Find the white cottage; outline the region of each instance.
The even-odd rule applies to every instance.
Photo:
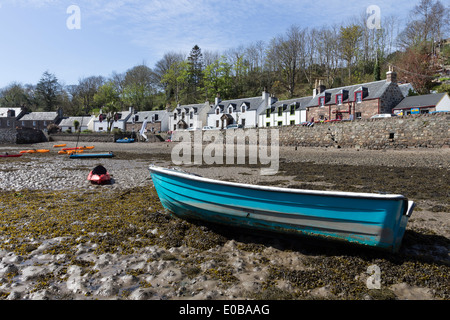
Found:
[[[75,127],[74,122],[78,120],[79,126],[79,130],[82,131],[89,129],[90,123],[94,118],[93,116],[82,116],[84,117],[78,116],[80,117],[72,117],[64,118],[59,124],[59,126],[62,132],[69,131],[75,132]]]
[[[128,111],[117,112],[115,120],[111,123],[111,130],[116,129],[116,128],[122,130],[122,131],[126,131],[126,124],[128,120],[133,114],[133,109],[131,106]],[[106,115],[104,114],[100,111],[100,114],[93,119],[92,122],[92,130],[96,132],[106,132],[108,128],[108,123],[106,119]]]
[[[301,124],[301,123],[306,122],[306,106],[312,98],[312,96],[306,97],[278,101],[274,103],[261,112],[258,117],[258,123],[260,127],[266,127]]]
[[[200,129],[206,124],[207,120],[207,115],[210,108],[208,101],[202,104],[178,105],[169,115],[169,123],[168,127],[171,131],[191,129]]]
[[[246,98],[222,101],[217,97],[215,103],[210,109],[208,113],[208,126],[219,129],[225,129],[228,125],[235,124],[241,125],[245,128],[253,128],[258,127],[258,115],[267,108],[272,106],[272,104],[276,102],[276,98],[270,96],[268,92],[263,91],[262,96],[257,97]]]

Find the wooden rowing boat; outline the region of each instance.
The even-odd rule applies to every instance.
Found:
[[[413,211],[414,203],[401,195],[388,195],[384,194],[322,191],[273,187],[244,184],[209,179],[177,170],[150,166],[150,173],[157,193],[163,206],[182,218],[187,218],[222,224],[234,227],[241,227],[293,235],[302,235],[350,242],[393,251],[397,251],[401,244],[407,222]]]

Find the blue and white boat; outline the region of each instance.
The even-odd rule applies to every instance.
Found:
[[[339,192],[295,189],[253,185],[214,180],[171,168],[164,168],[151,165],[149,169],[157,193],[163,206],[179,217],[229,225],[289,234],[305,235],[350,242],[384,249],[396,252],[400,247],[408,219],[412,213],[415,204],[402,195],[392,195],[369,193]]]
[[[135,140],[132,138],[124,138],[122,139],[118,139],[117,138],[116,143],[133,143]]]

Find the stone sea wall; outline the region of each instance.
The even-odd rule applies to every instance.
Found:
[[[245,135],[252,136],[258,134],[261,141],[267,141],[261,133],[266,133],[269,141],[271,137],[271,129],[278,129],[279,146],[328,147],[347,148],[382,149],[421,148],[450,148],[450,134],[449,127],[450,117],[449,113],[434,114],[412,115],[401,117],[336,122],[316,123],[313,127],[299,126],[300,125],[253,129],[236,130],[235,134],[238,138]],[[225,144],[227,135],[232,134],[226,130],[210,130],[201,132],[204,144],[220,138]],[[175,132],[172,138],[176,142],[185,132]],[[199,131],[190,133],[199,135]]]
[[[19,129],[11,128],[2,128],[0,131],[0,144],[28,144],[33,143],[46,142],[47,138],[44,133],[40,130],[29,128],[23,128]]]

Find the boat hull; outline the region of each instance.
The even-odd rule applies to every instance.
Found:
[[[82,153],[75,153],[77,154],[72,154],[68,157],[73,158],[77,158],[81,159],[90,158],[110,158],[114,156],[113,153],[98,154]]]
[[[24,154],[8,154],[6,155],[0,155],[0,157],[20,157]]]
[[[134,141],[134,139],[118,139],[117,138],[116,143],[133,143]]]
[[[111,179],[109,173],[101,174],[95,174],[91,171],[88,176],[87,180],[94,184],[106,184],[110,183]]]
[[[401,195],[385,195],[361,193],[317,191],[259,186],[241,184],[207,179],[173,170],[150,166],[150,173],[156,190],[163,206],[181,218],[187,218],[228,225],[288,234],[304,235],[336,240],[340,240],[395,251],[400,247],[408,219],[415,204]]]

